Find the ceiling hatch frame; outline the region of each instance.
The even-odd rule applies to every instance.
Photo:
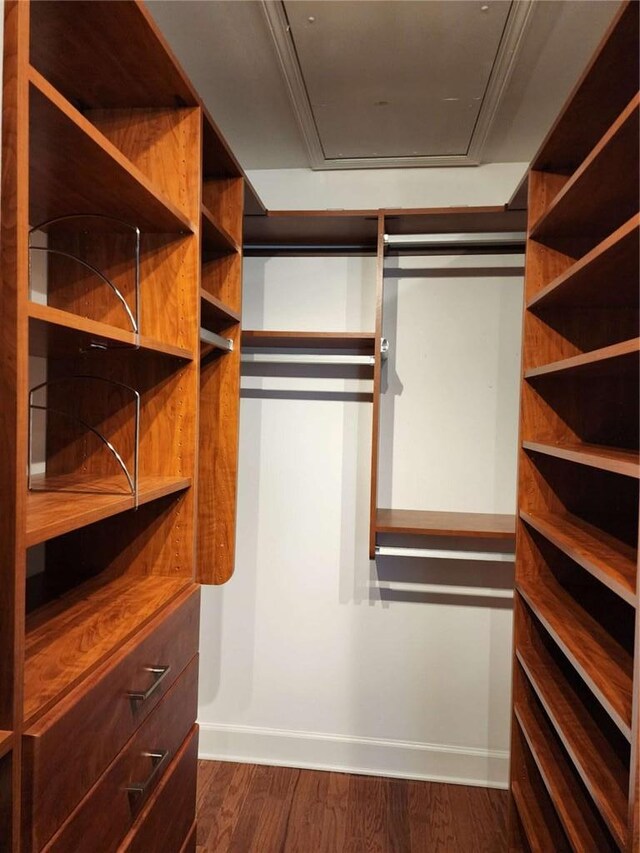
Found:
[[[284,78],[296,119],[305,142],[311,169],[316,170],[360,169],[369,168],[477,166],[481,163],[482,153],[501,101],[514,70],[537,0],[512,0],[489,79],[466,154],[444,155],[394,156],[351,158],[327,158],[324,152],[288,21],[283,0],[260,0]]]

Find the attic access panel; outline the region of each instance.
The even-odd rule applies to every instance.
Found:
[[[280,3],[265,1],[264,7],[314,168],[339,168],[424,165],[470,165],[479,162],[481,150],[531,12],[532,0],[497,0],[454,2],[447,0],[343,0],[284,0]]]

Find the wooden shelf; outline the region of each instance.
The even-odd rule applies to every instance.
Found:
[[[640,478],[640,464],[638,452],[581,443],[566,443],[560,444],[531,441],[527,440],[522,443],[524,449],[573,462],[602,470],[635,478]]]
[[[28,302],[29,328],[29,350],[31,355],[54,358],[72,356],[89,349],[95,344],[108,346],[138,348],[186,360],[193,360],[193,353],[185,348],[164,343],[148,336],[136,334],[107,324],[82,317],[72,313],[35,302]]]
[[[521,511],[520,517],[579,565],[632,606],[637,606],[636,585],[636,570],[637,554],[633,548],[569,513],[558,514]]]
[[[84,482],[79,478],[60,477],[43,479],[33,478],[36,489],[27,494],[26,546],[29,547],[133,508],[134,500],[123,484],[123,478],[112,477]],[[153,476],[140,476],[139,505],[147,503],[190,487],[192,479],[183,477]],[[60,491],[47,491],[41,490],[47,485],[60,487]]]
[[[206,252],[221,253],[234,253],[239,251],[239,246],[231,236],[215,219],[213,215],[203,203],[201,209],[202,237],[202,244],[203,248]]]
[[[524,372],[525,379],[532,379],[537,377],[555,375],[575,375],[604,376],[613,374],[618,375],[633,371],[638,372],[638,357],[640,353],[640,337],[635,339],[621,342],[586,353],[529,369]]]
[[[112,143],[72,106],[35,69],[30,69],[31,145],[31,179],[30,216],[32,227],[53,217],[87,212],[115,217],[150,232],[184,233],[194,229],[185,214],[157,191],[149,180]]]
[[[516,587],[540,621],[627,739],[631,738],[631,720],[633,663],[630,654],[606,632],[599,623],[578,604],[550,575],[544,582],[518,581]]]
[[[0,758],[4,757],[13,747],[13,732],[4,730],[0,730]]]
[[[241,320],[241,314],[235,311],[223,302],[203,289],[200,290],[201,303],[201,325],[208,329],[215,331],[219,331],[232,325],[238,324]]]
[[[364,354],[373,354],[375,350],[375,333],[347,332],[266,331],[260,330],[242,330],[242,348],[307,349],[321,350],[328,349],[347,350]]]
[[[515,515],[495,514],[425,511],[389,509],[378,509],[376,515],[376,533],[389,533],[401,535],[418,535],[484,538],[506,540],[512,540],[515,535]]]
[[[540,796],[544,796],[549,804],[549,814],[545,813],[540,804],[538,795],[528,778],[526,776],[514,781],[511,788],[516,808],[521,821],[528,844],[532,851],[554,851],[554,853],[567,853],[570,849],[564,838],[564,833],[555,813],[555,809],[548,796],[542,782],[538,782],[542,790]],[[552,825],[548,826],[551,819]]]
[[[132,576],[124,575],[114,579],[102,576],[91,580],[59,599],[50,603],[27,617],[25,651],[24,704],[24,724],[25,728],[79,682],[88,672],[92,671],[156,615],[159,611],[191,583],[188,579],[146,575]]]
[[[514,704],[514,712],[562,824],[568,839],[574,850],[603,852],[616,849],[600,827],[592,812],[592,808],[574,773],[567,763],[564,753],[556,740],[542,712],[532,704],[521,701]]]
[[[623,850],[626,842],[626,826],[629,784],[629,773],[577,694],[573,691],[549,653],[540,644],[526,643],[515,651],[531,685],[547,714],[558,736],[617,843]]]
[[[526,307],[534,310],[564,308],[573,310],[577,307],[586,308],[638,307],[639,299],[638,276],[638,256],[640,252],[640,216],[636,214],[564,272],[532,296]]]
[[[585,239],[593,245],[604,238],[637,212],[638,206],[637,188],[638,182],[637,151],[639,128],[639,113],[640,95],[635,96],[547,208],[530,228],[530,238],[540,242],[563,240],[574,238],[581,242]],[[635,164],[635,175],[629,171],[630,167],[620,168],[620,163]]]

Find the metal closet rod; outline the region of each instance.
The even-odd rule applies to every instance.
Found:
[[[375,549],[376,555],[385,556],[395,556],[438,559],[467,560],[493,562],[515,562],[515,553],[503,552],[477,551],[459,550],[387,546],[377,545]]]
[[[375,585],[374,588],[380,591],[397,592],[404,592],[434,595],[500,599],[514,599],[514,593],[512,589],[454,585],[389,582]]]
[[[200,341],[204,343],[212,345],[224,351],[229,352],[233,351],[233,340],[229,338],[225,338],[215,333],[201,327],[200,330]]]
[[[453,233],[431,234],[384,234],[384,240],[385,246],[392,247],[396,246],[404,248],[414,247],[457,246],[479,247],[488,246],[524,246],[526,242],[526,232],[483,232],[481,233]]]

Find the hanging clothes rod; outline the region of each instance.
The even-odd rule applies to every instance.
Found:
[[[374,589],[381,591],[418,593],[422,594],[488,598],[513,599],[515,594],[512,589],[451,585],[409,583],[390,582],[374,585]]]
[[[493,562],[515,562],[515,553],[458,550],[385,546],[376,546],[375,552],[377,556],[393,556],[438,559],[467,560]]]
[[[472,247],[495,246],[509,246],[524,247],[526,240],[526,232],[487,232],[485,233],[453,233],[431,234],[384,234],[384,240],[385,246],[407,248],[412,247],[459,246]]]
[[[224,351],[229,352],[233,351],[233,340],[231,339],[225,338],[215,333],[200,327],[200,342],[212,345]]]
[[[310,364],[375,366],[375,357],[371,355],[335,355],[323,354],[263,353],[257,354],[244,352],[241,356],[241,362],[260,364]]]

